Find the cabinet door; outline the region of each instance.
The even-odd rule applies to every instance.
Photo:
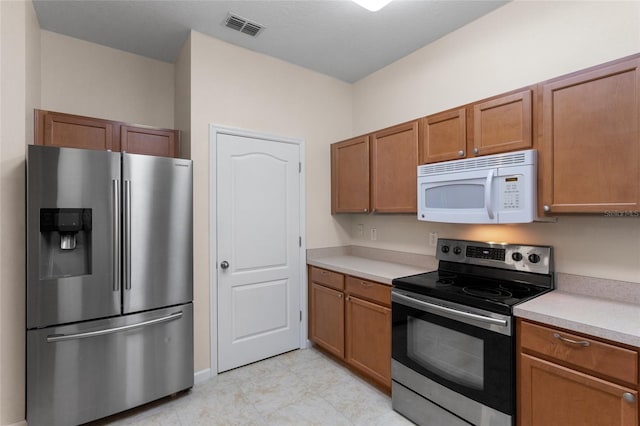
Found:
[[[473,105],[473,130],[472,151],[474,155],[487,155],[522,149],[528,149],[532,147],[532,89],[503,96]]]
[[[126,125],[122,125],[120,135],[122,151],[134,154],[140,154],[169,157],[179,157],[179,142],[178,131],[174,130],[153,129],[141,127],[135,127]]]
[[[343,293],[312,282],[310,285],[310,339],[328,351],[341,358],[344,358],[344,295]]]
[[[466,108],[447,111],[426,117],[421,120],[420,148],[420,164],[459,159],[465,157],[466,153],[467,130],[466,129]]]
[[[524,354],[520,356],[519,426],[552,426],[613,425],[638,426],[638,391],[621,386]]]
[[[351,296],[349,296],[346,305],[346,361],[351,365],[387,387],[391,387],[391,309],[386,307]]]
[[[640,141],[639,132],[640,108],[640,60],[636,59],[581,72],[543,85],[542,94],[543,191],[542,198],[545,211],[556,213],[596,213],[610,211],[637,211],[640,207]]]
[[[331,145],[331,186],[332,198],[331,209],[332,214],[337,213],[355,212],[364,213],[369,212],[370,205],[369,141],[368,135],[356,138]]]
[[[371,183],[372,211],[384,213],[417,213],[417,177],[418,155],[418,122],[414,121],[377,132],[371,135]]]
[[[61,147],[76,148],[99,150],[108,150],[119,151],[119,146],[114,139],[114,123],[105,120],[47,111],[36,110],[36,144]]]

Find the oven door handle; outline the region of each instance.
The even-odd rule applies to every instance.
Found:
[[[438,312],[445,313],[462,318],[473,320],[493,325],[505,327],[507,326],[507,321],[503,319],[499,319],[463,311],[427,302],[395,292],[392,292],[392,299],[399,303],[406,304],[402,302],[407,302],[413,307],[433,312]]]

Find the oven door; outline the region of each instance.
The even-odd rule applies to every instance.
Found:
[[[392,359],[396,362],[456,393],[511,416],[515,410],[515,375],[514,346],[511,317],[487,312],[398,289],[392,289]],[[436,394],[433,402],[438,403]]]

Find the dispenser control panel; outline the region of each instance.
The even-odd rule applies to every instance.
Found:
[[[91,209],[71,208],[63,208],[59,209],[41,209],[40,214],[40,232],[49,232],[56,231],[62,233],[74,233],[83,230],[91,230],[91,226],[92,218]]]

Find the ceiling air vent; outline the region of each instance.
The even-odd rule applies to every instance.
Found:
[[[265,28],[261,25],[250,21],[242,17],[229,13],[226,18],[224,24],[227,27],[251,36],[255,37]]]

